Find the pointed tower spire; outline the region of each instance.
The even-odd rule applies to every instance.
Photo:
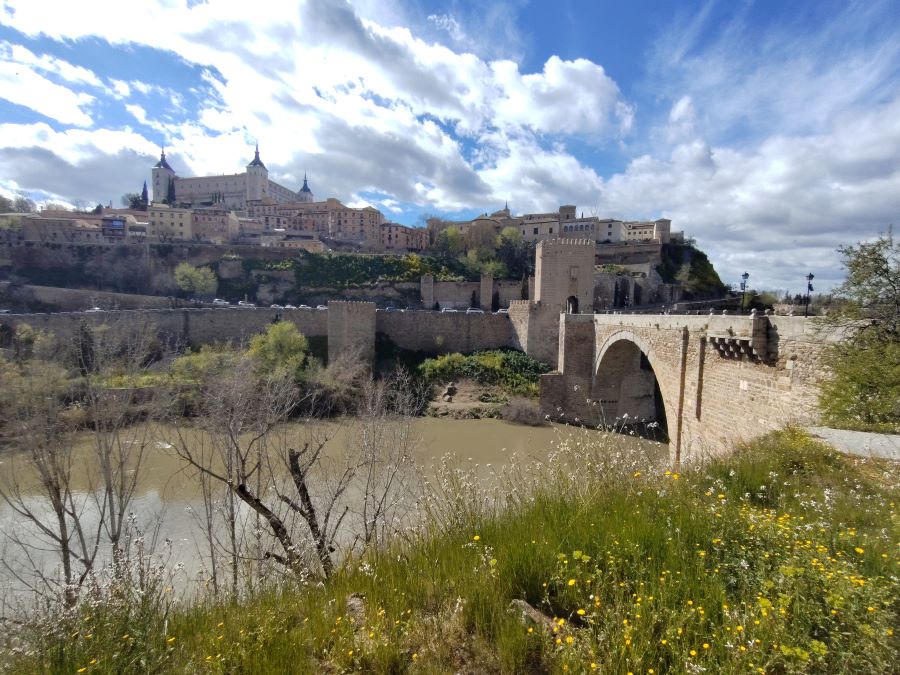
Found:
[[[174,172],[174,171],[170,166],[167,161],[165,153],[164,146],[161,146],[161,152],[160,159],[154,167],[155,168],[162,168],[167,169]]]
[[[253,167],[258,166],[264,169],[266,168],[264,164],[260,159],[258,143],[256,143],[255,148],[255,154],[254,158],[247,167]]]

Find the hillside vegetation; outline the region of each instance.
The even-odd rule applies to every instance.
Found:
[[[656,269],[665,283],[681,283],[690,298],[719,297],[725,292],[726,288],[706,254],[691,244],[669,243],[662,246],[662,262]]]
[[[137,672],[210,673],[362,672],[371,673],[891,673],[900,661],[900,645],[894,629],[900,621],[898,467],[844,456],[790,429],[764,438],[730,456],[675,473],[644,458],[624,454],[611,439],[586,432],[563,437],[548,463],[516,466],[482,484],[470,473],[445,466],[434,479],[417,531],[344,563],[328,581],[263,589],[237,601],[182,603],[173,600],[165,578],[151,571],[144,590],[101,595],[69,616],[55,616],[20,627],[6,637],[18,647],[4,665],[12,672],[126,673]]]
[[[430,274],[440,281],[447,280],[451,281],[463,279],[466,273],[460,265],[452,265],[452,261],[442,262],[434,258],[414,254],[398,255],[375,255],[340,253],[316,253],[302,252],[293,264],[297,285],[305,287],[357,287],[379,282],[418,282],[422,275]]]

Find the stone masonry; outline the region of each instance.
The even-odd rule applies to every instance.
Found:
[[[710,315],[705,317],[652,315],[563,315],[560,325],[558,371],[544,376],[541,383],[541,412],[555,418],[592,425],[666,421],[673,462],[688,461],[724,450],[739,442],[788,424],[806,424],[815,421],[818,384],[827,374],[821,362],[826,347],[842,337],[839,333],[825,331],[815,319],[767,316],[755,313],[748,316]]]

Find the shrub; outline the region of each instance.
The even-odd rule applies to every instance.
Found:
[[[511,350],[488,350],[466,355],[454,353],[426,360],[420,365],[420,372],[429,382],[445,382],[456,379],[470,379],[484,385],[498,385],[511,393],[533,396],[537,395],[537,384],[539,376],[550,371],[550,366],[536,360],[522,352]]]

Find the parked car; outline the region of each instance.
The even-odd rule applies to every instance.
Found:
[[[386,313],[387,312],[402,312],[403,310],[394,306],[389,306],[385,308]]]
[[[484,314],[484,313],[483,309],[471,307],[466,310],[466,314]]]
[[[302,304],[298,306],[297,309],[304,310],[309,310],[313,309],[309,306],[304,304]]]
[[[9,314],[11,310],[7,309],[0,309],[0,314]]]
[[[277,304],[272,304],[271,303],[270,308],[275,309],[284,309],[285,307],[281,305],[276,303]]]
[[[441,308],[441,313],[457,313],[458,311],[457,309],[453,308],[443,308],[442,310]]]
[[[94,306],[84,311],[87,313],[96,313],[105,311],[102,308]]]
[[[213,306],[230,306],[230,302],[226,300],[218,298],[217,298],[212,301]]]
[[[256,307],[255,303],[247,301],[238,301],[238,306],[241,307],[247,307],[252,308]]]
[[[317,305],[316,309],[319,310],[326,310],[329,308],[325,305],[320,305]]]
[[[509,311],[508,308],[500,308],[494,313],[497,314],[508,314]]]
[[[284,307],[284,309],[289,309],[294,310],[292,309],[297,309],[297,307],[291,304],[286,304]]]

